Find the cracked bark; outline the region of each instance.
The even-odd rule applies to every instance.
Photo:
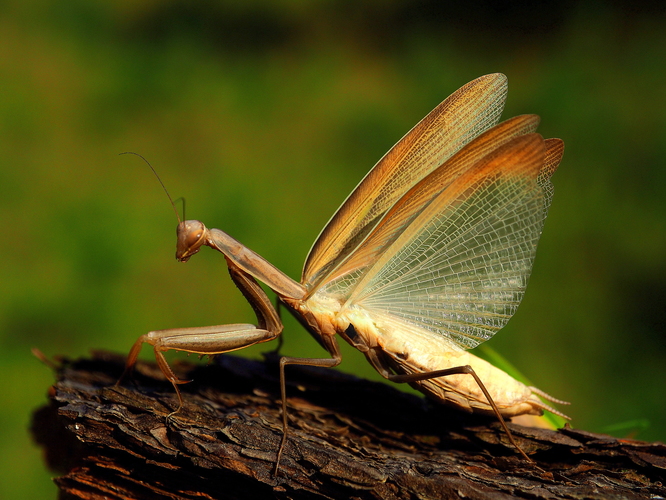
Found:
[[[552,431],[509,424],[520,446],[537,461],[537,466],[525,462],[506,443],[507,439],[494,419],[473,417],[402,392],[386,384],[371,382],[331,370],[306,367],[288,367],[290,433],[277,476],[272,474],[281,433],[277,361],[257,362],[231,356],[218,356],[218,362],[207,366],[175,363],[178,376],[195,381],[181,387],[185,403],[178,415],[166,418],[178,405],[173,389],[153,364],[140,362],[134,376],[119,387],[113,386],[123,369],[124,357],[99,351],[89,359],[61,360],[56,370],[56,382],[49,391],[49,403],[34,413],[32,432],[44,449],[49,467],[62,475],[55,479],[62,499],[131,498],[135,499],[252,498],[275,498],[434,499],[463,497],[471,499],[632,498],[666,497],[666,445],[627,440],[571,429]]]

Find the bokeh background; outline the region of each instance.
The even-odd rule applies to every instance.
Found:
[[[36,346],[47,355],[79,356],[100,348],[126,352],[140,334],[153,329],[254,321],[252,311],[231,283],[221,255],[206,249],[185,265],[174,262],[176,218],[155,178],[137,157],[117,155],[125,150],[143,154],[155,166],[174,197],[186,196],[188,216],[225,230],[296,279],[313,240],[338,205],[380,156],[423,116],[455,89],[481,74],[504,71],[511,83],[504,117],[528,112],[542,115],[541,133],[566,140],[566,156],[554,179],[556,192],[526,297],[514,320],[489,343],[541,388],[570,402],[574,427],[655,441],[666,439],[665,357],[666,263],[666,20],[663,2],[533,2],[368,0],[303,2],[298,0],[197,1],[10,0],[0,3],[0,205],[5,235],[1,244],[0,355],[2,386],[0,421],[0,498],[54,498],[55,489],[28,432],[32,412],[43,403],[53,374],[29,353]],[[284,353],[302,356],[320,356],[321,350],[301,327],[287,319]],[[341,370],[377,378],[361,355],[345,348]],[[258,358],[261,347],[246,353]]]

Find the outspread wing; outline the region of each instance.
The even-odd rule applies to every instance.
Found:
[[[505,121],[482,134],[457,153],[453,157],[423,179],[408,191],[383,217],[370,234],[329,276],[329,282],[335,281],[338,277],[355,273],[375,262],[390,244],[396,240],[413,221],[433,200],[437,196],[453,182],[486,156],[504,144],[519,136],[535,132],[539,122],[539,117],[535,115],[521,115]]]
[[[562,141],[555,139],[544,140],[539,134],[531,133],[515,137],[488,150],[482,158],[470,154],[473,164],[418,209],[407,224],[398,224],[387,245],[384,238],[401,218],[390,214],[367,239],[368,244],[374,240],[384,242],[380,253],[364,267],[358,267],[324,285],[321,292],[347,301],[343,307],[361,306],[370,313],[441,335],[449,340],[452,349],[473,347],[489,338],[507,322],[516,310],[523,296],[531,270],[539,237],[552,195],[549,179],[563,155]],[[399,213],[410,200],[401,200],[395,211]],[[451,162],[460,161],[461,151]]]
[[[311,294],[329,279],[331,274],[358,246],[376,225],[385,213],[413,186],[476,137],[497,123],[504,105],[507,89],[507,78],[501,74],[491,74],[479,78],[465,85],[440,104],[410,131],[377,163],[345,201],[322,231],[312,247],[304,265],[302,281]]]

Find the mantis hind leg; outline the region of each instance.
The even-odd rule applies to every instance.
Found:
[[[496,404],[483,382],[473,368],[469,365],[465,365],[438,370],[430,372],[407,374],[398,374],[392,373],[391,368],[382,355],[375,350],[370,349],[365,353],[367,358],[376,370],[386,379],[396,383],[409,383],[432,379],[446,376],[466,374],[472,376],[487,400],[511,444],[527,462],[535,463],[522,449],[515,440]]]

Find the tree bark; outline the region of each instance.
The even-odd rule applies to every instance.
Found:
[[[169,416],[178,406],[173,388],[153,364],[139,362],[136,372],[119,386],[113,386],[123,370],[124,357],[98,351],[91,359],[61,360],[56,370],[57,383],[49,390],[49,404],[34,413],[32,432],[45,449],[48,465],[62,476],[55,478],[62,499],[124,498],[225,499],[275,498],[435,499],[463,497],[468,499],[639,498],[666,497],[666,445],[621,439],[568,428],[554,431],[509,424],[518,443],[537,463],[527,463],[508,445],[506,437],[495,419],[470,416],[400,391],[386,384],[367,381],[329,369],[287,367],[289,432],[278,475],[272,474],[282,433],[277,357],[262,363],[225,355],[209,366],[175,363],[178,376],[194,381],[181,387],[185,404],[179,413]]]

